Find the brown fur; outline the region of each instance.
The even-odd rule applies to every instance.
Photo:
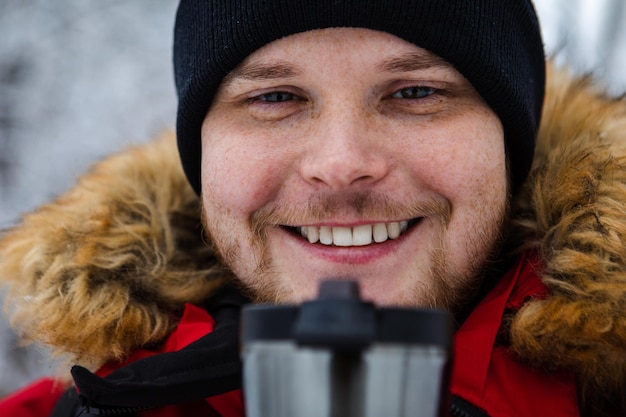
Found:
[[[178,161],[173,136],[169,134],[149,145],[133,149],[102,162],[80,180],[75,188],[51,203],[24,217],[22,224],[7,234],[0,242],[0,278],[11,286],[9,297],[13,314],[12,320],[28,340],[35,340],[51,347],[54,354],[68,356],[72,361],[94,368],[113,358],[121,358],[133,348],[157,343],[171,331],[185,302],[202,303],[227,276],[219,266],[210,250],[202,240],[198,199],[186,182]]]
[[[72,361],[94,368],[113,358],[121,358],[133,348],[158,343],[175,326],[184,302],[201,303],[231,276],[218,263],[201,234],[198,200],[186,183],[179,165],[173,135],[169,134],[156,141],[108,159],[83,176],[75,188],[53,202],[28,215],[0,240],[0,279],[10,286],[9,304],[14,322],[26,338],[51,346],[57,354],[69,355]],[[626,101],[610,99],[594,91],[592,82],[550,69],[548,91],[533,171],[518,201],[515,221],[519,248],[537,247],[546,263],[543,279],[552,292],[545,301],[531,301],[515,316],[511,324],[512,348],[522,359],[547,369],[565,369],[577,375],[583,413],[589,416],[626,415]]]
[[[517,220],[526,228],[525,235],[536,237],[525,244],[538,247],[546,263],[542,278],[551,290],[551,296],[544,301],[531,301],[517,314],[512,324],[511,335],[514,350],[524,359],[543,367],[566,369],[578,376],[581,409],[585,415],[626,415],[626,101],[607,98],[594,90],[589,79],[572,79],[565,73],[552,69],[534,164],[534,169],[526,185],[526,194],[521,198],[520,206],[526,214]]]

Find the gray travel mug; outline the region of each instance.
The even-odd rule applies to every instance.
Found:
[[[318,298],[298,306],[253,305],[245,307],[242,313],[242,356],[244,368],[244,393],[247,417],[437,417],[446,415],[448,408],[448,390],[453,334],[453,323],[451,314],[441,311],[423,309],[379,308],[359,298],[356,282],[342,280],[322,282]]]

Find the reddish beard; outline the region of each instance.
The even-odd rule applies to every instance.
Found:
[[[431,199],[409,203],[394,202],[387,198],[366,193],[316,195],[303,204],[278,204],[265,206],[253,212],[248,219],[249,243],[253,253],[243,253],[236,241],[224,237],[215,221],[202,208],[203,222],[211,243],[225,265],[236,271],[236,265],[244,256],[257,261],[252,276],[239,277],[244,290],[256,302],[279,303],[294,303],[301,299],[286,282],[285,273],[274,266],[272,253],[267,241],[267,230],[278,227],[292,227],[319,223],[347,215],[368,219],[394,220],[424,218],[431,222],[439,223],[439,236],[429,250],[432,265],[425,273],[429,275],[428,280],[416,279],[412,288],[407,288],[406,297],[394,304],[412,307],[419,306],[457,311],[474,292],[473,287],[489,261],[498,251],[507,210],[503,207],[490,213],[493,218],[480,230],[468,230],[468,251],[472,253],[472,248],[482,248],[487,251],[482,254],[467,254],[472,259],[476,259],[469,271],[451,271],[445,240],[445,236],[451,214],[451,205],[447,199]]]

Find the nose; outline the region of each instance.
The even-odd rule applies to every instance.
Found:
[[[318,117],[308,139],[310,145],[301,165],[301,176],[309,183],[314,186],[337,190],[356,185],[371,185],[383,179],[389,173],[389,161],[385,151],[385,138],[383,133],[375,127],[371,116],[362,110],[352,109],[339,110],[335,108]]]

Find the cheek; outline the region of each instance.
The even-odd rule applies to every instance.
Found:
[[[507,184],[505,155],[502,125],[494,114],[486,112],[477,114],[473,117],[458,124],[451,124],[450,129],[446,131],[447,140],[441,140],[445,145],[437,149],[438,157],[433,157],[437,165],[433,167],[435,175],[439,177],[440,185],[450,197],[453,203],[475,205],[488,203],[493,204],[506,197]]]
[[[219,139],[211,136],[203,137],[202,154],[202,190],[205,201],[210,201],[215,205],[225,207],[230,214],[247,215],[262,206],[270,200],[280,186],[280,175],[281,167],[276,160],[254,146],[245,144],[245,139],[238,138],[234,135],[229,135],[230,139]]]
[[[473,194],[484,195],[487,200],[494,200],[492,204],[500,204],[501,200],[505,200],[507,193],[507,180],[505,149],[502,124],[494,115],[479,119],[477,123],[473,126],[473,130],[467,129],[468,134],[472,135],[468,138],[474,144],[472,152],[468,153],[464,159],[466,165],[464,169],[472,180],[473,189],[467,190]]]

